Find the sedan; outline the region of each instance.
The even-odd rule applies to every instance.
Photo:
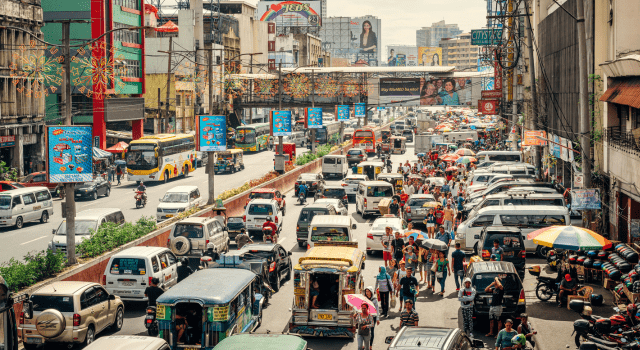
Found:
[[[302,184],[306,184],[307,188],[307,194],[312,193],[317,193],[318,189],[324,187],[325,182],[323,177],[321,174],[313,173],[304,173],[300,174],[295,184],[295,197],[297,197],[298,187]]]
[[[0,181],[0,192],[2,192],[20,188],[23,188],[26,187],[16,182],[10,181]]]
[[[75,188],[75,197],[80,199],[85,198],[96,200],[99,196],[103,196],[107,197],[110,195],[111,185],[109,182],[103,179],[96,179],[93,181],[84,183],[80,185]]]

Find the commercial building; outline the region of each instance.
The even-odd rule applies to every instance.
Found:
[[[477,71],[478,61],[479,47],[471,44],[471,33],[465,33],[451,39],[445,38],[440,41],[439,45],[442,49],[442,66],[455,66],[457,71]]]
[[[445,24],[444,20],[437,22],[433,23],[430,27],[423,27],[416,31],[416,47],[434,47],[439,45],[440,41],[444,38],[452,38],[462,33],[457,24]]]

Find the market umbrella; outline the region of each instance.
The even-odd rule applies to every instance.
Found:
[[[473,163],[477,162],[477,159],[474,157],[469,156],[465,156],[456,160],[456,163],[463,164],[468,164],[473,162]]]
[[[428,235],[425,233],[418,230],[411,230],[413,231],[405,232],[405,236],[408,240],[409,237],[413,237],[415,241],[428,239]]]
[[[527,239],[533,239],[534,244],[540,245],[553,248],[557,248],[576,251],[579,250],[597,250],[610,248],[612,245],[611,241],[592,231],[584,228],[572,226],[553,226],[534,231],[527,235]]]
[[[178,32],[179,30],[178,26],[173,22],[170,19],[168,22],[159,27],[155,28],[155,31],[160,32]]]
[[[346,303],[352,307],[358,312],[361,312],[361,308],[363,303],[369,304],[369,313],[373,315],[377,315],[377,311],[373,302],[361,294],[348,294],[344,296],[344,298]]]
[[[433,239],[427,239],[422,242],[422,246],[427,249],[434,249],[440,251],[446,251],[448,248],[447,244],[440,240],[431,238]]]
[[[97,159],[107,159],[111,157],[112,155],[108,152],[96,147],[93,147],[92,151],[94,160]]]
[[[465,148],[460,148],[462,149],[458,149],[455,153],[460,156],[475,156],[475,154],[472,150]]]
[[[106,149],[107,152],[116,153],[118,153],[125,152],[129,146],[126,142],[122,141]]]
[[[457,161],[460,157],[460,156],[454,153],[452,154],[447,154],[440,157],[441,160],[447,162],[452,162]]]
[[[454,166],[450,166],[446,168],[446,171],[457,171],[458,169],[458,168]]]
[[[473,145],[470,143],[464,143],[463,146],[467,147],[471,147]]]

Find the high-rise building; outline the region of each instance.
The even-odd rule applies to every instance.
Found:
[[[442,49],[442,66],[455,66],[457,71],[476,71],[478,66],[478,59],[479,47],[471,44],[471,33],[464,33],[455,38],[451,39],[445,38],[440,41],[439,45]]]
[[[445,24],[444,20],[437,22],[433,23],[431,27],[424,27],[416,31],[416,46],[421,47],[433,47],[438,46],[441,39],[446,38],[452,38],[462,33],[457,24]]]
[[[321,0],[322,18],[323,23],[324,21],[327,17],[327,0]]]

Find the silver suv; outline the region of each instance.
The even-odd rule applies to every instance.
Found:
[[[407,199],[407,203],[405,204],[404,209],[406,213],[405,217],[408,222],[422,223],[428,213],[429,209],[423,207],[424,204],[430,202],[434,202],[436,201],[434,196],[430,194],[413,194]]]
[[[214,252],[220,253],[228,251],[230,242],[228,234],[228,230],[218,219],[207,217],[189,217],[175,224],[170,234],[169,241],[172,252],[178,256],[190,258],[200,259],[209,247],[213,247]]]

